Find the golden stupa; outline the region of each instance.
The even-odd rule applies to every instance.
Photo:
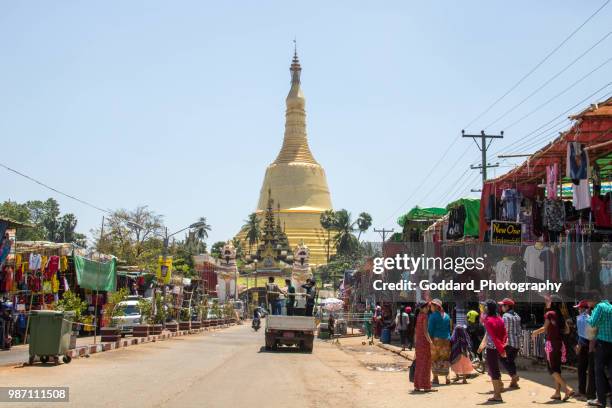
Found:
[[[291,76],[291,87],[286,99],[286,120],[283,144],[277,158],[267,167],[256,211],[262,219],[270,196],[278,206],[276,213],[292,248],[302,243],[310,247],[310,264],[324,264],[327,260],[327,233],[320,225],[320,217],[323,212],[332,208],[331,198],[324,169],[313,157],[308,144],[306,126],[305,98],[300,85],[301,66],[296,51],[290,68]],[[244,241],[244,230],[238,235],[243,241],[243,248],[249,248],[248,243]]]

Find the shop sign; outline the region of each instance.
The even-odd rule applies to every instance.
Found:
[[[158,282],[164,284],[169,284],[171,279],[172,267],[173,263],[172,261],[172,257],[168,256],[164,258],[161,255],[158,259],[157,278]]]
[[[520,222],[496,221],[491,221],[491,244],[517,245],[521,245],[521,241],[522,231]]]

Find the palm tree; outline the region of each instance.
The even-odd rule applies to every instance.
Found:
[[[335,222],[334,229],[336,230],[336,234],[334,238],[336,249],[339,254],[346,254],[351,253],[354,248],[356,243],[356,239],[354,235],[355,229],[355,223],[351,219],[351,215],[346,209],[341,209],[335,213]]]
[[[199,239],[197,240],[203,241],[208,238],[208,233],[211,229],[211,225],[207,223],[207,221],[206,217],[200,217],[198,221],[197,220],[198,227],[194,230],[195,234],[195,236]]]
[[[251,253],[253,245],[258,243],[261,235],[261,229],[260,220],[256,213],[251,213],[245,221],[245,223],[242,228],[246,231],[246,237],[248,241],[249,245],[249,256]]]
[[[331,209],[329,209],[322,213],[320,217],[320,223],[323,229],[327,231],[328,235],[327,242],[327,261],[329,264],[330,258],[330,252],[331,230],[334,229],[336,222],[336,216],[335,212]]]
[[[357,239],[359,240],[362,233],[366,231],[371,227],[372,223],[372,219],[371,215],[365,212],[359,213],[359,217],[356,222],[358,227],[359,233]]]

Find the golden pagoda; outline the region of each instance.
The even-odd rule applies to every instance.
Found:
[[[308,144],[306,126],[305,98],[300,86],[301,64],[295,51],[290,69],[291,75],[291,87],[286,99],[285,129],[283,144],[277,158],[267,167],[256,211],[262,219],[270,197],[277,203],[277,216],[292,249],[302,242],[310,248],[310,264],[324,264],[327,260],[327,233],[321,228],[320,217],[323,212],[332,208],[331,199],[324,169],[313,157]],[[238,236],[244,240],[244,230]],[[245,243],[244,248],[249,247]]]

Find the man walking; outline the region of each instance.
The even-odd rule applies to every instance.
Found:
[[[520,348],[520,340],[522,332],[520,316],[513,310],[515,303],[511,298],[505,298],[501,302],[497,302],[501,305],[503,316],[502,316],[507,333],[508,340],[505,347],[506,357],[501,359],[500,360],[508,373],[512,377],[508,388],[519,388],[518,382],[519,378],[517,371],[515,360]]]
[[[596,306],[588,320],[588,324],[597,329],[595,353],[595,366],[596,388],[597,401],[600,407],[606,407],[607,392],[611,389],[609,381],[612,380],[612,306],[608,300],[601,300]]]
[[[576,320],[577,336],[576,354],[577,358],[579,390],[579,398],[588,400],[592,400],[596,398],[595,389],[595,341],[591,333],[592,330],[588,322],[590,315],[589,313],[590,309],[587,300],[582,300],[573,307],[578,309],[579,313]]]

